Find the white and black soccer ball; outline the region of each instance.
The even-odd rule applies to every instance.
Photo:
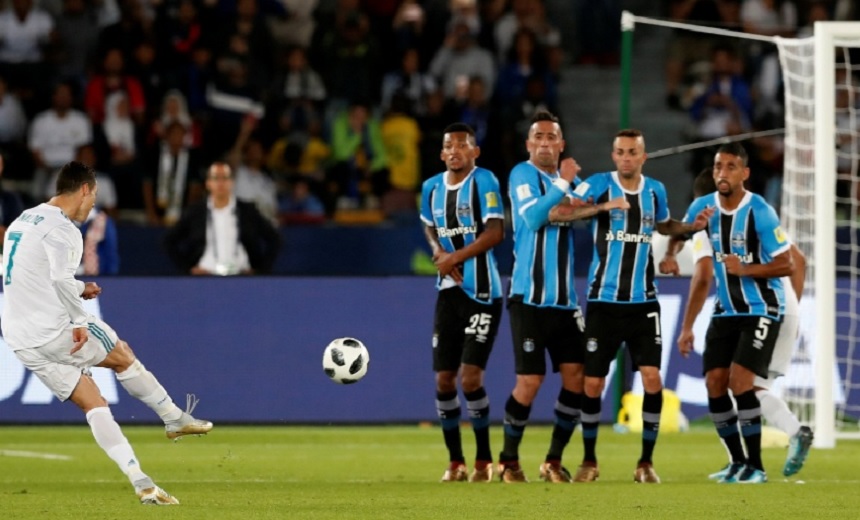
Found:
[[[366,375],[369,362],[369,352],[362,342],[354,338],[345,337],[333,340],[325,349],[322,363],[325,374],[333,381],[340,384],[349,384],[356,383]]]

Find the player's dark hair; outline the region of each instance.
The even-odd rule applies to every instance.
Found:
[[[443,135],[453,133],[465,133],[469,136],[468,139],[473,145],[476,144],[475,132],[473,128],[467,124],[460,122],[449,124],[444,130]]]
[[[706,167],[699,172],[699,174],[694,178],[693,191],[695,197],[700,197],[712,192],[716,191],[716,184],[713,178],[713,167]]]
[[[82,163],[75,161],[71,161],[63,166],[60,170],[56,183],[56,195],[60,195],[77,192],[83,184],[89,185],[91,189],[94,189],[96,184],[95,171],[90,167]]]
[[[532,124],[543,121],[549,121],[554,123],[559,124],[559,120],[557,116],[546,110],[538,110],[533,114],[531,122]]]
[[[628,129],[623,129],[617,132],[615,137],[623,137],[638,138],[642,138],[643,134],[640,130],[631,128],[626,128]]]
[[[719,147],[716,153],[721,154],[729,154],[734,155],[742,159],[743,166],[746,166],[748,162],[748,155],[744,147],[740,143],[734,142],[724,144]]]

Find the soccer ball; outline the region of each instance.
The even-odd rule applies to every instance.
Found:
[[[353,338],[339,338],[332,341],[325,349],[322,363],[325,374],[333,381],[340,384],[354,384],[364,377],[367,372],[369,361],[369,354],[367,349],[361,341]]]

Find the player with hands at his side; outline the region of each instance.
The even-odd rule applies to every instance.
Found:
[[[82,163],[70,162],[61,168],[56,183],[56,195],[47,202],[25,211],[10,225],[5,234],[2,272],[5,303],[1,319],[3,337],[22,364],[35,374],[58,399],[71,401],[84,412],[96,442],[119,467],[133,485],[141,503],[160,505],[179,504],[178,500],[160,488],[142,470],[137,458],[90,374],[90,368],[95,366],[113,369],[117,379],[128,392],[155,411],[164,422],[167,437],[173,439],[189,434],[204,434],[212,430],[212,423],[196,419],[176,406],[164,388],[137,358],[129,346],[107,323],[85,311],[82,300],[96,298],[102,291],[97,284],[78,281],[74,277],[83,253],[82,235],[72,221],[84,221],[95,203],[98,189],[94,171]]]
[[[717,281],[717,300],[706,336],[703,362],[710,414],[718,434],[733,460],[718,481],[729,483],[764,483],[767,478],[761,458],[761,425],[762,405],[755,390],[756,378],[768,379],[771,360],[786,310],[785,291],[783,277],[792,276],[794,265],[791,243],[782,231],[775,210],[760,196],[745,190],[744,183],[750,175],[746,151],[739,143],[721,145],[714,157],[713,175],[718,191],[695,199],[687,211],[688,220],[704,207],[716,208],[706,227],[708,244],[713,252],[714,277]],[[711,280],[698,274],[694,279],[678,343],[681,354],[689,354],[693,346],[692,325],[702,306]]]
[[[425,181],[422,187],[421,214],[425,236],[433,252],[433,258],[438,270],[433,340],[433,368],[436,373],[436,405],[449,455],[449,465],[441,480],[445,482],[487,482],[493,478],[492,456],[489,435],[489,399],[483,385],[484,372],[497,332],[502,311],[502,285],[492,248],[504,239],[504,214],[498,180],[493,173],[475,164],[480,152],[473,129],[464,123],[454,123],[444,130],[441,157],[447,169]],[[476,442],[476,454],[473,472],[468,475],[462,448],[460,429],[461,406],[457,388],[458,372]]]
[[[711,211],[704,210],[693,225],[670,219],[665,186],[660,182],[641,173],[647,157],[642,132],[628,128],[617,133],[613,142],[612,157],[616,171],[591,175],[576,188],[574,196],[584,201],[593,200],[595,204],[574,210],[566,218],[593,216],[591,227],[594,243],[587,298],[585,370],[582,421],[584,450],[583,461],[574,477],[575,482],[591,482],[599,477],[596,453],[596,444],[601,411],[601,398],[610,365],[622,343],[626,343],[635,369],[639,370],[644,387],[642,449],[634,474],[634,482],[659,484],[660,480],[653,467],[652,458],[658,434],[662,404],[662,382],[659,370],[662,357],[660,313],[650,239],[655,231],[667,235],[684,233],[703,228]]]
[[[580,168],[573,158],[565,158],[559,165],[559,158],[566,144],[557,118],[549,112],[539,111],[533,117],[526,144],[530,159],[515,166],[509,176],[509,195],[512,206],[514,241],[514,265],[508,304],[514,348],[516,384],[505,405],[504,446],[499,458],[502,482],[511,483],[527,482],[519,457],[519,449],[534,401],[546,375],[546,354],[550,357],[552,371],[560,373],[562,385],[555,404],[555,421],[548,453],[539,468],[540,479],[557,483],[570,481],[569,472],[561,465],[563,452],[579,422],[584,351],[584,324],[574,286],[574,232],[568,223],[553,220],[576,210],[569,200]]]

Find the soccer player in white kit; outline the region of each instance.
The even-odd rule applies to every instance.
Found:
[[[117,379],[128,392],[154,410],[164,420],[167,437],[173,439],[190,434],[206,434],[212,429],[212,422],[196,419],[176,406],[163,387],[136,357],[127,343],[121,340],[109,325],[84,310],[81,299],[94,299],[102,290],[96,283],[78,281],[73,277],[84,252],[81,233],[72,221],[83,221],[93,207],[98,189],[93,169],[77,162],[70,162],[61,168],[56,184],[56,195],[47,202],[27,210],[8,227],[4,239],[2,274],[5,303],[2,315],[2,332],[5,340],[21,362],[31,371],[62,401],[70,400],[84,412],[97,443],[127,476],[143,504],[170,505],[180,502],[156,485],[142,470],[138,460],[88,370],[94,366],[109,368],[115,372]]]

